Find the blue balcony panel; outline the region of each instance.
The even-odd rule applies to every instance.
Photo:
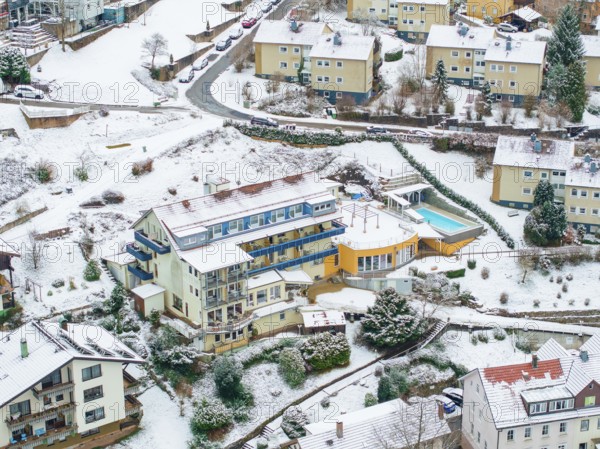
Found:
[[[127,253],[131,255],[137,259],[137,260],[144,261],[148,261],[152,259],[152,255],[139,249],[134,248],[132,244],[127,244],[126,249]]]
[[[136,241],[146,246],[156,253],[161,254],[165,254],[170,253],[171,249],[170,245],[164,245],[155,241],[151,239],[142,232],[140,231],[135,231],[134,235]]]
[[[339,249],[335,248],[332,248],[327,250],[297,258],[287,261],[275,264],[248,271],[249,275],[254,275],[266,271],[275,269],[282,270],[290,267],[299,265],[316,260],[322,258],[337,254]]]
[[[153,279],[153,273],[148,272],[140,268],[131,266],[128,266],[128,271],[130,272],[135,276],[139,278],[144,281],[148,281]]]

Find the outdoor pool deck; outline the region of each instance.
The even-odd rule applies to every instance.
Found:
[[[483,225],[477,223],[464,218],[426,203],[423,203],[412,209],[423,218],[424,222],[443,235],[445,243],[452,243],[470,237],[477,237],[483,231]]]

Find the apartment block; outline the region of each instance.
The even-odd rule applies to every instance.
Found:
[[[480,19],[484,19],[489,16],[495,22],[499,22],[499,17],[508,13],[517,8],[514,0],[468,0],[466,3],[467,10],[466,15],[470,17],[474,17]]]
[[[138,389],[137,381],[125,368],[130,364],[140,364],[145,361],[106,330],[96,325],[41,322],[30,322],[15,330],[1,335],[0,343],[0,364],[2,372],[0,383],[0,402],[4,418],[0,430],[0,447],[25,449],[51,446],[58,449],[73,447],[90,448],[97,446],[96,440],[102,436],[104,445],[125,435],[138,425],[142,414],[142,407],[136,396]]]
[[[20,254],[18,250],[0,238],[0,316],[4,315],[11,308],[15,307],[15,305],[13,273],[14,269],[11,264],[11,259],[15,257],[20,257]]]
[[[580,347],[579,351],[567,351],[552,339],[543,345],[526,363],[475,369],[461,379],[464,389],[464,399],[462,429],[462,447],[468,449],[504,449],[515,448],[594,449],[600,442],[600,379],[597,373],[600,366],[600,337],[595,335]]]
[[[583,59],[586,66],[586,85],[592,88],[600,88],[600,36],[594,36],[582,35],[581,37],[584,44],[585,52]],[[597,21],[600,27],[600,20]]]
[[[422,43],[426,42],[432,25],[448,25],[450,20],[450,3],[446,0],[426,0],[422,1],[399,1],[397,4],[398,16],[395,18],[397,21],[397,35],[402,39],[409,42]],[[390,17],[390,24],[396,23],[392,21],[392,17]]]

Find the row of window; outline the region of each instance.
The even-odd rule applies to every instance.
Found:
[[[288,52],[288,47],[286,46],[280,46],[279,48],[279,52],[283,54],[287,54]],[[300,54],[301,50],[300,47],[293,47],[292,50],[293,54]]]
[[[584,419],[580,421],[580,431],[589,431],[590,427],[590,419]],[[516,432],[513,428],[507,431],[507,442],[515,441],[516,437]],[[541,436],[546,437],[550,435],[550,428],[549,424],[543,424],[541,430]],[[528,439],[532,438],[532,427],[525,427],[523,430],[523,438]],[[559,432],[561,435],[567,433],[568,426],[566,422],[559,422]],[[600,418],[598,418],[596,428],[600,430]],[[560,449],[565,449],[566,445],[562,444],[557,447]],[[471,431],[473,434],[473,423],[471,423]],[[478,443],[479,441],[479,435],[478,437]]]
[[[504,72],[504,65],[502,64],[490,64],[490,71],[493,72]],[[510,64],[509,69],[510,73],[517,73],[517,66],[511,65]]]
[[[404,24],[413,25],[415,21],[412,19],[403,19],[402,22]],[[420,20],[417,22],[421,25],[425,25],[425,21],[424,20]]]
[[[583,189],[572,188],[570,192],[570,197],[588,198],[588,191]],[[592,197],[595,200],[600,200],[600,192],[593,192]]]
[[[328,60],[317,60],[316,63],[317,67],[330,67],[330,61]],[[343,68],[343,61],[336,61],[336,68]]]
[[[316,81],[318,82],[322,82],[327,83],[331,81],[331,78],[328,76],[320,76],[320,75],[316,77]],[[336,77],[336,83],[339,84],[343,84],[343,77]]]
[[[587,213],[587,208],[583,207],[578,207],[572,206],[568,209],[570,214],[581,215],[586,215]],[[597,208],[591,208],[589,213],[593,216],[600,216],[600,210]]]

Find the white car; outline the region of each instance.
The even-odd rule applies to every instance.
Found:
[[[194,65],[193,66],[193,70],[197,71],[201,70],[207,66],[209,62],[208,58],[205,58],[201,60],[200,64]]]
[[[234,40],[240,38],[243,34],[243,29],[240,27],[238,27],[230,32],[229,37]]]
[[[498,28],[499,31],[509,32],[510,33],[514,33],[518,32],[518,27],[515,26],[509,23],[505,22],[506,23],[500,23],[497,28]]]
[[[423,137],[432,137],[433,135],[433,134],[427,131],[421,130],[412,130],[412,134]]]
[[[23,98],[42,99],[44,98],[44,93],[40,90],[28,85],[17,85],[14,90],[14,95],[19,98]]]

